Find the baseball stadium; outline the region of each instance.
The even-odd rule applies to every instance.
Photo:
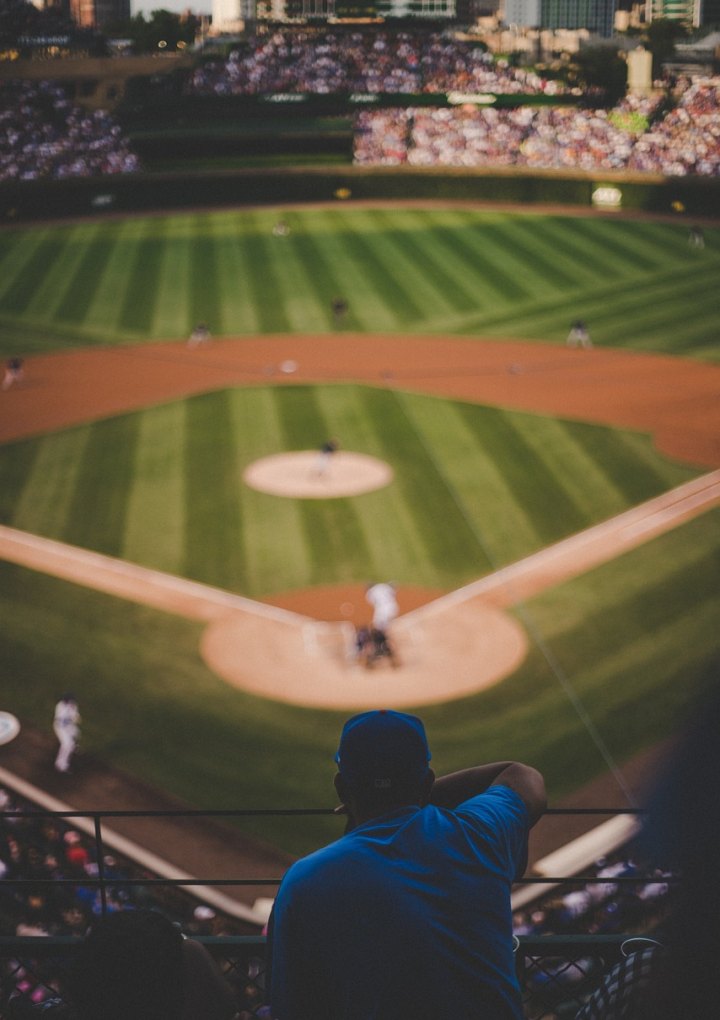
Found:
[[[2,808],[60,813],[45,825],[69,826],[92,858],[100,812],[113,860],[128,858],[145,878],[210,880],[187,908],[201,936],[248,936],[257,950],[269,900],[288,863],[342,835],[332,783],[338,736],[348,715],[380,707],[422,716],[438,776],[487,761],[525,761],[544,774],[551,810],[531,834],[529,875],[540,875],[547,856],[597,836],[575,874],[619,854],[692,711],[717,682],[720,555],[720,232],[716,178],[632,170],[367,166],[320,158],[334,134],[322,135],[314,158],[298,158],[280,120],[267,158],[253,120],[250,160],[228,157],[228,110],[219,110],[213,158],[198,159],[211,128],[169,129],[164,106],[149,142],[153,97],[121,123],[140,154],[140,166],[123,175],[0,181],[0,353],[8,367],[0,398],[0,714],[11,721],[0,755]],[[356,635],[373,620],[366,589],[391,584],[400,609],[387,628],[393,656],[361,660]],[[1,895],[2,936],[18,936],[20,921],[36,928],[52,894],[16,885]],[[56,771],[53,711],[66,691],[78,702],[81,738],[68,772]],[[526,1000],[527,1017],[571,1018],[579,1003],[549,1006],[535,988]],[[28,984],[40,1004],[54,986],[40,962]],[[11,878],[7,814],[0,842],[0,879]],[[570,342],[578,321],[588,333],[587,345]],[[254,1000],[237,1016],[269,1016]],[[645,915],[617,931],[648,931]],[[78,934],[60,925],[42,936]]]

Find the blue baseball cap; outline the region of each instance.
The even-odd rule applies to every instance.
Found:
[[[354,716],[345,723],[335,758],[341,777],[351,784],[361,784],[380,789],[390,789],[404,782],[422,779],[427,772],[431,756],[423,723],[415,716],[390,710],[374,710]]]

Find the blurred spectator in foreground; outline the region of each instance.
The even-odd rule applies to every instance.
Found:
[[[112,913],[100,919],[94,924],[81,946],[66,979],[67,1001],[52,1000],[37,1007],[19,1002],[14,1007],[13,1017],[33,1017],[39,1013],[65,1020],[230,1020],[237,1013],[233,993],[202,944],[183,936],[178,927],[156,911],[142,909]]]
[[[680,893],[661,939],[663,947],[648,948],[627,958],[609,973],[600,988],[578,1013],[575,1020],[693,1020],[712,1015],[720,1004],[720,970],[717,951],[720,944],[720,804],[717,787],[720,769],[720,684],[702,704],[691,722],[680,747],[659,784],[650,809],[644,840],[655,858],[678,869],[682,879]]]

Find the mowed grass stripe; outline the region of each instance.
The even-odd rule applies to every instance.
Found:
[[[113,243],[100,224],[93,229],[86,228],[76,242],[80,255],[67,279],[65,289],[55,309],[56,317],[65,323],[84,323],[94,294],[105,271],[113,248]]]
[[[61,538],[66,542],[99,551],[112,556],[122,557],[128,498],[135,467],[135,450],[139,425],[139,415],[127,415],[98,423],[90,427],[81,462],[77,471],[75,487]]]
[[[682,326],[658,339],[657,337],[633,340],[633,346],[639,349],[660,350],[665,349],[670,353],[679,355],[701,357],[707,360],[720,360],[720,327],[716,310],[712,309],[706,313],[693,316],[692,321],[685,322]]]
[[[620,321],[605,326],[604,335],[609,343],[626,333],[628,327],[632,328],[634,341],[648,335],[668,349],[672,349],[675,336],[682,347],[682,335],[685,328],[691,327],[698,317],[714,315],[717,322],[718,301],[717,294],[710,289],[704,293],[697,293],[696,281],[690,280],[667,286],[663,292],[655,295],[651,303],[643,309],[635,308],[632,314],[623,315]]]
[[[339,222],[345,228],[345,243],[354,260],[364,266],[364,275],[376,293],[387,307],[395,310],[395,315],[399,328],[403,328],[423,319],[424,315],[423,307],[416,301],[416,293],[410,281],[406,281],[404,274],[397,272],[392,251],[382,236],[378,237],[371,231],[372,242],[368,240],[367,224],[362,220],[344,213],[338,213]],[[364,229],[353,229],[355,222]]]
[[[226,219],[226,235],[222,261],[218,268],[218,282],[224,300],[211,321],[213,329],[220,333],[233,335],[260,331],[258,310],[250,297],[248,279],[249,271],[244,233],[244,216],[238,215]]]
[[[523,281],[523,289],[530,291],[530,296],[536,300],[547,300],[548,294],[553,295],[559,292],[563,281],[553,274],[552,268],[539,259],[536,252],[528,246],[524,237],[514,231],[512,218],[506,217],[501,220],[478,224],[477,242],[473,237],[471,244],[480,244],[482,249],[491,260],[506,268],[505,272]],[[494,314],[505,314],[502,310],[497,312],[493,309]],[[510,306],[514,309],[518,306],[513,302]]]
[[[594,289],[586,288],[560,301],[553,299],[524,310],[517,316],[495,317],[480,320],[479,325],[484,331],[503,334],[530,335],[549,338],[564,339],[572,319],[582,316],[588,320],[593,337],[601,340],[610,339],[610,334],[605,332],[603,323],[618,324],[621,336],[626,336],[630,316],[635,315],[642,317],[656,297],[660,301],[676,288],[686,287],[693,293],[698,285],[697,274],[676,268],[647,280],[632,279],[612,286],[604,286]]]
[[[278,297],[282,290],[281,274],[270,242],[276,240],[273,236],[268,237],[262,226],[263,218],[256,213],[246,213],[244,219],[243,243],[247,271],[248,299],[254,306],[254,314],[261,332],[290,332],[290,325],[282,300]]]
[[[456,289],[443,268],[424,249],[422,232],[407,230],[407,215],[380,210],[372,213],[383,235],[383,242],[390,252],[394,269],[409,283],[416,293],[416,301],[422,308],[422,321],[439,309],[449,313],[453,311],[453,293]],[[450,287],[449,293],[445,285]]]
[[[35,296],[43,281],[52,270],[57,267],[67,242],[67,231],[47,229],[39,234],[38,243],[34,246],[11,287],[4,295],[1,308],[4,313],[21,314],[32,308]]]
[[[17,502],[12,524],[19,529],[57,539],[63,538],[71,511],[74,507],[74,495],[81,466],[84,458],[91,427],[80,427],[44,437],[38,442],[36,456],[31,459],[32,469],[27,476],[21,490],[16,493]]]
[[[242,590],[244,580],[243,529],[240,481],[236,471],[237,453],[229,393],[225,391],[219,394],[211,393],[187,401],[184,437],[185,566],[183,572],[185,576],[232,590]]]
[[[152,327],[164,246],[163,232],[164,228],[163,221],[150,217],[135,223],[133,231],[133,242],[128,252],[129,263],[124,292],[120,304],[119,327],[128,331],[148,335]]]
[[[578,281],[581,285],[587,277],[594,284],[599,280],[611,280],[623,275],[623,269],[617,262],[612,253],[591,242],[577,238],[572,229],[570,217],[548,216],[543,219],[542,237],[545,242],[552,244],[554,250],[553,259],[561,258],[564,263],[569,261],[578,273]]]
[[[633,238],[627,235],[622,235],[616,229],[616,223],[599,219],[590,220],[579,217],[567,217],[564,221],[565,230],[574,234],[583,248],[587,245],[591,246],[591,250],[602,252],[604,262],[610,259],[617,268],[619,275],[635,274],[639,271],[650,272],[665,265],[665,260],[658,251],[650,255],[642,246],[632,243]]]
[[[357,512],[350,499],[300,500],[300,511],[303,523],[304,542],[309,554],[310,568],[308,579],[310,584],[337,582],[360,576],[359,572],[367,569],[368,553]],[[285,398],[278,404],[279,418],[284,435],[285,448],[298,450],[317,449],[331,434],[332,422],[327,421],[318,402],[315,387],[298,387],[284,391]]]
[[[429,398],[419,399],[414,395],[405,393],[398,396],[428,448],[433,451],[433,458],[464,516],[472,528],[484,554],[475,564],[472,560],[472,550],[468,550],[468,570],[477,576],[502,564],[519,559],[538,547],[540,540],[533,523],[514,496],[497,464],[488,455],[477,431],[468,424],[461,405]]]
[[[485,303],[494,308],[501,302],[522,302],[530,299],[534,293],[523,277],[521,262],[517,261],[510,250],[498,242],[493,242],[486,232],[486,224],[469,222],[466,213],[443,218],[443,229],[434,231],[439,246],[465,267],[465,273],[470,275],[477,290],[477,298],[470,305],[476,311]]]
[[[161,256],[154,307],[154,314],[150,330],[152,336],[160,338],[188,338],[193,325],[189,306],[191,253],[193,246],[193,238],[190,231],[176,229],[176,220],[170,219],[166,221],[165,240]],[[224,300],[215,311],[216,316],[224,305]]]
[[[0,446],[0,523],[10,526],[16,526],[17,505],[27,484],[33,473],[35,463],[40,451],[40,445],[38,441],[29,440]]]
[[[393,579],[407,583],[432,585],[437,581],[427,562],[425,543],[417,528],[415,518],[397,482],[397,472],[404,469],[398,458],[389,458],[372,424],[374,409],[372,400],[368,401],[370,390],[363,387],[324,387],[318,391],[318,402],[326,421],[332,424],[334,431],[353,451],[367,454],[387,462],[395,474],[393,482],[380,489],[354,498],[367,552],[367,562],[362,566],[359,579],[366,581],[379,578]]]
[[[628,615],[628,622],[644,614],[648,591],[663,592],[659,597],[670,603],[684,604],[689,595],[695,598],[696,589],[694,585],[687,592],[675,591],[668,579],[678,570],[687,566],[691,574],[697,570],[702,577],[706,570],[711,574],[720,552],[720,512],[712,510],[691,522],[684,524],[588,573],[535,597],[530,605],[533,620],[549,642],[558,647],[563,640],[573,641],[572,632],[587,626],[587,606],[593,598],[604,619],[607,611],[603,606],[606,601],[613,605],[619,597],[635,607],[632,615]],[[584,640],[594,640],[595,629]],[[713,591],[718,588],[715,579]]]
[[[664,457],[654,447],[652,437],[639,432],[605,429],[599,426],[578,423],[573,431],[576,441],[583,444],[588,452],[602,467],[603,472],[622,493],[628,505],[632,506],[679,485],[697,476],[698,471],[686,465]]]
[[[514,415],[513,422],[535,457],[542,461],[553,475],[570,504],[577,508],[578,519],[582,519],[584,528],[626,510],[631,502],[626,497],[623,487],[603,469],[603,465],[581,439],[579,435],[581,428],[574,423],[533,415]]]
[[[18,253],[23,241],[27,242],[27,233],[5,230],[0,233],[0,282],[0,298],[8,284],[8,277],[14,268],[19,270],[18,259]]]
[[[190,251],[189,284],[188,306],[192,324],[211,324],[221,301],[221,297],[218,284],[218,266],[221,260],[217,252],[218,243],[213,233],[212,226],[214,220],[211,216],[200,215],[193,217],[193,242]]]
[[[349,319],[364,331],[394,331],[402,324],[398,314],[399,300],[388,301],[388,295],[377,288],[374,271],[358,253],[356,245],[350,242],[348,235],[349,227],[344,226],[340,217],[333,211],[318,210],[312,217],[304,216],[302,220],[303,230],[326,252],[327,258],[336,268],[339,277],[344,281],[340,293],[349,295]],[[352,281],[352,286],[348,287],[348,281]]]
[[[464,577],[482,567],[484,572],[489,565],[478,539],[447,486],[433,456],[435,451],[428,448],[421,433],[416,430],[404,407],[402,397],[391,392],[368,391],[367,403],[371,421],[388,460],[399,465],[397,484],[415,522],[415,527],[426,548],[426,556],[440,584],[450,584],[453,578]]]
[[[667,269],[669,259],[674,261],[680,250],[674,238],[670,237],[664,232],[660,235],[650,228],[654,227],[651,221],[631,221],[619,219],[613,222],[614,231],[616,236],[627,242],[636,253],[638,258],[648,260],[651,264],[650,268],[661,270]]]
[[[634,345],[636,337],[650,336],[660,349],[664,347],[671,349],[675,330],[681,333],[688,325],[693,323],[697,314],[702,314],[706,307],[712,312],[716,310],[717,303],[712,293],[702,292],[697,278],[678,275],[675,279],[647,288],[645,303],[639,304],[631,298],[620,298],[615,302],[587,306],[587,311],[592,320],[598,338],[610,345]],[[707,276],[708,285],[714,274]]]
[[[564,288],[581,288],[591,274],[582,266],[578,266],[568,257],[563,256],[545,235],[545,230],[539,230],[536,221],[519,217],[506,220],[504,227],[509,245],[516,245],[524,251],[530,262],[534,264],[536,273],[545,277],[549,290],[557,292]]]
[[[123,333],[120,322],[123,306],[123,297],[128,289],[128,277],[131,267],[135,244],[134,238],[136,230],[133,220],[103,223],[104,233],[110,247],[108,257],[102,273],[96,281],[94,293],[90,295],[85,320],[86,328],[97,329],[99,333],[108,329],[118,333]]]
[[[474,270],[472,263],[460,258],[456,250],[448,240],[447,230],[435,222],[434,214],[421,211],[408,211],[400,218],[390,218],[389,222],[402,226],[396,233],[397,240],[424,271],[433,284],[441,290],[444,298],[457,312],[465,312],[476,309],[482,301],[482,281]],[[385,213],[387,218],[393,215]]]
[[[672,731],[677,720],[685,717],[688,707],[688,689],[692,692],[691,700],[695,702],[710,680],[708,661],[717,651],[708,636],[712,623],[720,614],[720,597],[709,597],[688,612],[681,612],[669,617],[666,624],[654,631],[645,629],[632,641],[624,641],[620,649],[612,642],[601,663],[591,657],[586,659],[586,692],[583,697],[585,707],[606,738],[609,748],[642,747],[647,738],[647,729],[641,718],[648,710],[648,706],[660,705],[659,711],[668,730]],[[607,692],[608,682],[623,693],[619,705],[614,698],[608,703]]]
[[[36,287],[31,299],[26,305],[25,314],[28,318],[40,321],[52,321],[57,318],[57,306],[61,301],[66,288],[82,257],[84,240],[88,235],[89,227],[82,225],[63,230],[60,235],[63,240],[63,247],[51,264],[47,268],[42,278],[36,281]]]
[[[483,231],[472,223],[462,222],[459,217],[454,226],[450,224],[437,235],[437,242],[446,257],[456,264],[458,273],[463,273],[471,288],[472,298],[469,310],[494,309],[500,306],[531,300],[535,293],[532,282],[525,279],[521,269],[521,261],[516,260],[513,252],[499,244],[494,245],[486,237]]]
[[[533,521],[542,545],[550,544],[569,534],[582,529],[586,522],[582,513],[561,485],[556,475],[536,453],[512,415],[500,409],[479,408],[463,404],[462,413],[503,476],[507,487]]]
[[[290,238],[291,248],[295,249],[308,275],[309,288],[315,295],[321,311],[321,319],[315,328],[363,330],[364,326],[363,316],[364,302],[358,291],[356,278],[346,263],[341,250],[328,248],[326,235],[319,239],[311,229],[311,222],[307,216],[297,232]],[[331,302],[339,297],[348,303],[348,313],[338,322],[331,311]]]
[[[323,331],[327,328],[327,320],[321,310],[322,301],[316,298],[315,289],[309,282],[308,277],[296,250],[290,246],[288,237],[276,237],[273,233],[273,226],[279,217],[273,213],[265,210],[260,210],[253,214],[253,231],[266,247],[266,259],[273,263],[276,283],[276,292],[273,298],[282,307],[287,331],[305,331],[305,323],[312,321],[314,315],[318,316],[321,324],[319,328]],[[311,328],[318,328],[317,323]]]
[[[304,230],[301,222],[289,237],[272,237],[277,252],[276,258],[281,267],[284,291],[284,302],[291,328],[298,331],[315,332],[327,332],[334,326],[330,309],[333,298],[343,295],[347,289],[347,281],[338,275],[323,249]],[[351,314],[347,316],[346,324],[358,327]],[[268,220],[268,232],[271,232],[271,224]]]
[[[710,555],[708,564],[686,563],[671,571],[665,572],[651,585],[646,582],[640,590],[632,593],[621,587],[615,589],[611,598],[604,599],[602,629],[588,628],[582,644],[577,641],[576,635],[566,633],[555,638],[553,645],[570,675],[576,677],[576,687],[580,692],[593,686],[593,662],[603,658],[612,673],[619,678],[641,661],[653,658],[659,647],[663,649],[657,658],[661,661],[683,645],[672,632],[675,627],[681,633],[694,625],[696,614],[709,613],[720,600],[716,582],[720,556]],[[623,634],[623,651],[605,647],[607,632]],[[667,592],[683,592],[682,599],[668,598]],[[597,701],[603,701],[601,692],[597,692]],[[715,584],[711,575],[715,566]]]
[[[45,229],[36,228],[22,231],[12,231],[2,235],[8,244],[7,253],[0,265],[0,313],[15,314],[22,311],[24,300],[16,308],[7,303],[10,296],[16,301],[15,294],[23,279],[29,280],[32,285],[32,268],[26,273],[28,266],[32,267],[32,261],[41,249],[44,242],[54,228],[50,227]],[[29,286],[27,282],[21,286]]]
[[[298,500],[256,492],[241,481],[241,490],[245,576],[244,593],[255,597],[306,585],[310,570],[310,560],[304,539],[303,523]],[[233,390],[229,395],[231,420],[238,454],[236,469],[239,479],[247,466],[260,458],[284,452],[284,436],[277,403],[282,399],[280,391],[274,388]]]
[[[183,459],[182,454],[185,429],[186,402],[176,402],[140,412],[134,468],[130,484],[123,547],[123,558],[133,562],[150,565],[156,569],[173,574],[181,573],[184,563],[185,539]]]

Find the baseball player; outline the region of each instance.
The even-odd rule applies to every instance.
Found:
[[[188,340],[187,345],[190,348],[194,348],[199,346],[203,346],[209,343],[211,338],[211,334],[208,326],[204,323],[199,323],[194,328]]]
[[[60,745],[55,762],[55,769],[62,773],[67,773],[70,768],[70,761],[77,747],[80,734],[79,724],[81,720],[76,699],[70,692],[64,694],[55,708],[53,727]]]
[[[314,474],[317,477],[324,477],[328,471],[334,454],[339,450],[339,441],[333,438],[328,440],[321,446],[315,463]]]
[[[7,390],[16,382],[22,380],[24,374],[23,359],[18,357],[12,357],[7,360],[5,367],[5,371],[2,383],[2,390]]]
[[[372,628],[378,631],[385,632],[398,615],[399,609],[394,586],[389,583],[376,583],[369,586],[366,590],[366,601],[373,607]]]
[[[593,345],[586,325],[583,320],[575,320],[571,325],[570,331],[567,337],[567,346],[574,348],[580,347],[584,349],[591,349]]]

